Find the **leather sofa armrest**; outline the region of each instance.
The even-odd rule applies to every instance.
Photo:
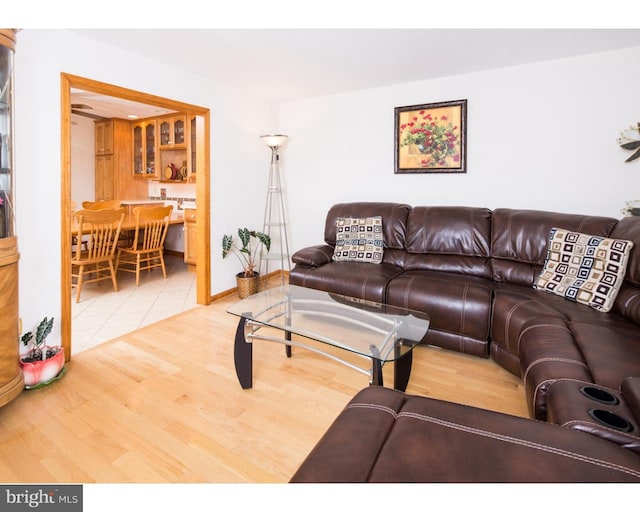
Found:
[[[314,267],[319,267],[332,261],[332,257],[334,252],[334,248],[328,245],[317,245],[298,250],[292,256],[292,262],[295,264],[304,265]]]
[[[620,390],[626,404],[637,422],[640,424],[640,377],[627,377],[622,382]]]

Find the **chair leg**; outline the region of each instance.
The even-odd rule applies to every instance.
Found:
[[[167,277],[166,271],[164,258],[163,255],[163,249],[159,250],[159,256],[162,270],[164,278],[166,279]]]
[[[139,253],[137,254],[136,255],[136,286],[139,286],[140,271],[141,261],[140,262],[141,257]]]
[[[109,264],[110,268],[111,278],[113,285],[114,291],[118,291],[118,289],[114,264],[113,260],[109,260]]]
[[[83,284],[84,266],[85,265],[80,265],[78,271],[78,279],[76,285],[77,290],[76,291],[76,303],[79,303],[82,285]]]

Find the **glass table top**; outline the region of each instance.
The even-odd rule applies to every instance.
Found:
[[[291,334],[300,336],[385,362],[394,361],[410,350],[427,334],[430,319],[425,313],[293,285],[286,285],[271,288],[250,296],[230,306],[226,312],[252,321],[252,328],[271,327]]]

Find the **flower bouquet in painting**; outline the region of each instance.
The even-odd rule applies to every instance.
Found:
[[[46,339],[52,330],[54,318],[48,319],[46,316],[39,324],[34,332],[26,332],[21,338],[22,344],[27,348],[27,352],[22,355],[20,359],[21,365],[23,372],[25,387],[29,389],[41,385],[45,385],[62,376],[65,362],[64,351],[61,346],[47,346]]]

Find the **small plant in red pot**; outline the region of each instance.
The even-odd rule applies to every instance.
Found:
[[[35,336],[33,332],[26,332],[21,338],[23,345],[30,348],[27,352],[21,356],[21,364],[26,388],[30,389],[40,385],[45,385],[62,376],[65,361],[63,348],[59,346],[46,346],[46,339],[52,330],[54,318],[49,318],[45,317],[36,328]]]

